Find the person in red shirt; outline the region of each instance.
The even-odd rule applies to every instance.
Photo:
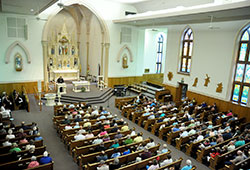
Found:
[[[34,156],[31,157],[31,162],[29,164],[27,168],[29,169],[32,168],[39,166],[39,162],[36,161],[36,157]]]

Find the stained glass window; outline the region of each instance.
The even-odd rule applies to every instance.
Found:
[[[233,99],[231,100],[238,102],[240,89],[240,85],[236,84],[234,88],[233,95]]]
[[[241,103],[247,104],[248,99],[249,87],[248,86],[244,86],[243,88],[241,100]]]
[[[246,60],[245,59],[246,54],[247,50],[247,43],[243,43],[241,44],[240,53],[239,60],[242,61]]]
[[[236,68],[235,69],[233,86],[232,93],[232,101],[243,104],[247,104],[249,100],[250,79],[250,54],[249,50],[250,40],[250,26],[249,26],[243,30],[239,44],[239,50],[237,58]]]
[[[156,68],[156,73],[161,73],[162,63],[163,49],[163,39],[164,41],[163,36],[161,33],[158,37],[157,49],[157,53]]]
[[[244,66],[246,65],[242,64],[237,64],[237,68],[236,72],[235,81],[237,81],[241,82],[242,80],[243,75],[244,71]]]
[[[183,34],[182,41],[182,52],[180,68],[179,67],[180,72],[189,73],[190,73],[191,62],[191,58],[193,49],[193,33],[191,29],[192,28],[189,28],[185,29]]]

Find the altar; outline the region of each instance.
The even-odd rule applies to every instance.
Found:
[[[88,81],[72,81],[73,87],[73,91],[76,92],[80,92],[83,90],[79,89],[78,90],[78,86],[84,86],[86,90],[84,91],[90,91],[90,82]]]
[[[62,76],[64,80],[78,80],[79,78],[79,70],[53,70],[52,72],[54,81],[55,81],[61,76]]]
[[[49,94],[45,94],[45,98],[47,99],[46,104],[46,106],[53,106],[57,103],[55,103],[56,94],[52,93],[47,93]]]

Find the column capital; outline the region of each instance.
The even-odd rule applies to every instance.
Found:
[[[108,48],[110,47],[110,43],[105,43],[105,47]]]

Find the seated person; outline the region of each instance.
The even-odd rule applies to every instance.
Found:
[[[40,158],[40,163],[41,165],[51,163],[52,162],[52,158],[48,156],[50,155],[48,153],[46,150],[43,154],[43,156],[44,157]]]
[[[17,143],[13,143],[10,150],[8,151],[11,152],[15,152],[13,151],[17,152],[20,152],[22,150],[18,147]]]
[[[173,162],[173,161],[170,154],[168,154],[167,157],[167,159],[166,159],[162,162],[160,164],[161,167],[169,164]]]
[[[148,148],[156,146],[155,145],[154,139],[150,138],[150,142],[148,143],[147,143],[146,147]]]
[[[124,150],[123,155],[126,155],[131,153],[129,148],[126,146],[125,148],[125,152]]]
[[[113,143],[110,147],[111,148],[118,148],[120,146],[119,143],[118,139],[115,139]]]
[[[141,155],[142,160],[149,158],[153,155],[152,154],[148,149],[146,146],[144,149],[144,151]]]
[[[159,165],[157,160],[155,159],[154,158],[153,163],[151,166],[149,166],[148,170],[155,170],[159,168]]]
[[[143,139],[141,133],[138,133],[136,138],[134,138],[133,142],[134,140],[134,144],[135,143],[143,141]]]
[[[32,156],[31,159],[31,161],[28,166],[28,169],[33,168],[39,166],[39,162],[37,162],[37,160],[36,156]]]
[[[102,161],[106,161],[108,158],[107,154],[106,154],[104,150],[103,152],[102,150],[101,155],[96,156],[98,162]]]
[[[113,154],[112,153],[111,158],[115,158],[121,156],[121,154],[117,148],[115,148]]]
[[[125,145],[133,143],[133,139],[131,139],[130,135],[128,135],[126,140],[124,140],[124,143]]]
[[[114,162],[110,164],[110,165],[109,169],[112,170],[118,169],[122,166],[121,165],[118,158],[116,157],[115,156]]]
[[[188,170],[192,169],[192,164],[191,160],[188,159],[186,162],[186,166],[185,166],[180,170]]]
[[[101,160],[99,166],[98,165],[97,170],[109,170],[109,165],[105,164],[105,161],[103,160]]]
[[[57,80],[57,83],[64,83],[64,80],[61,75]]]

